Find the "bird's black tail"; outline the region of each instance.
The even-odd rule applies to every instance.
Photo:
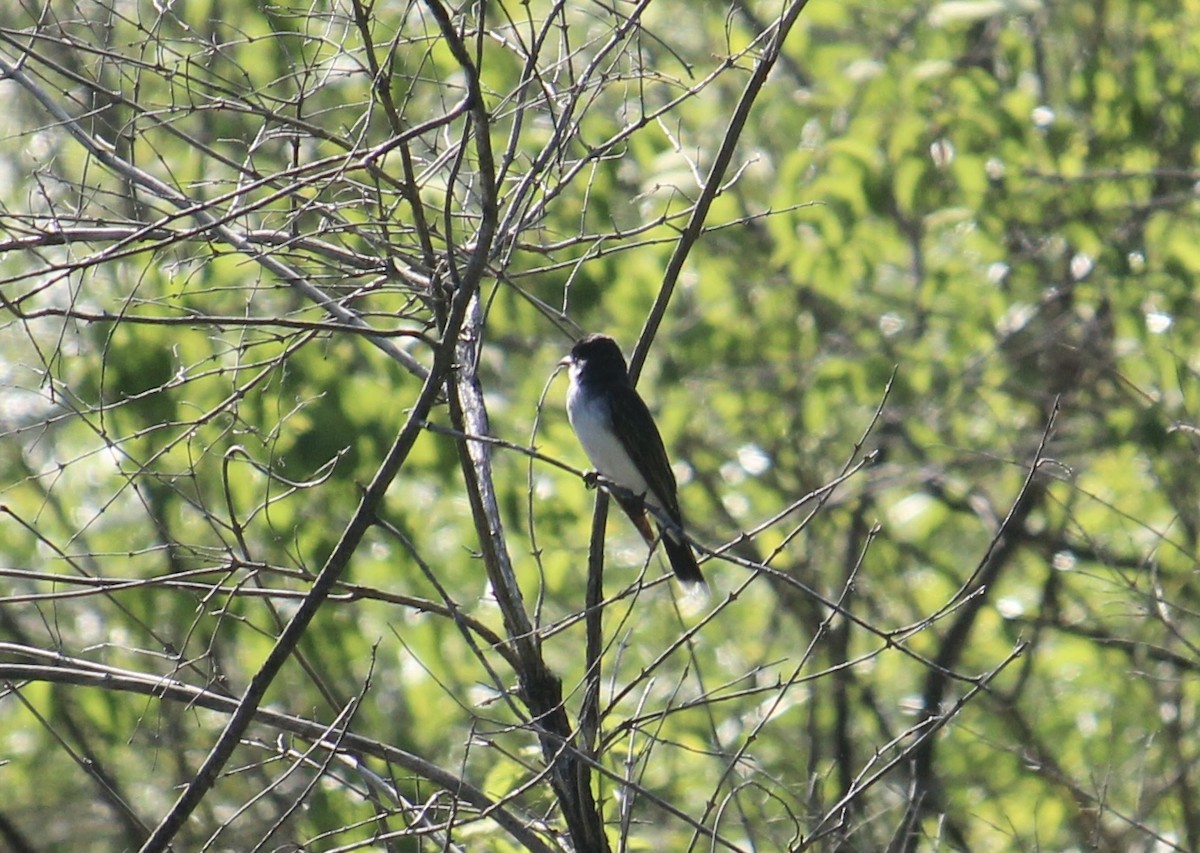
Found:
[[[706,585],[694,554],[688,543],[679,538],[676,532],[661,528],[661,539],[663,547],[675,575],[682,582],[689,585]]]

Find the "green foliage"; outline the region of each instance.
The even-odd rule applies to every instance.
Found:
[[[560,774],[568,749],[533,703],[538,686],[504,595],[494,544],[508,557],[548,673],[561,681],[565,719],[577,736],[594,695],[599,716],[586,782],[613,848],[900,849],[1196,849],[1194,564],[1200,532],[1195,384],[1200,230],[1194,215],[1200,137],[1198,4],[948,1],[923,8],[815,1],[804,10],[743,127],[732,120],[780,10],[774,4],[701,5],[663,0],[617,12],[591,4],[489,3],[452,11],[453,44],[431,4],[282,6],[233,1],[3,13],[3,60],[29,72],[7,80],[3,198],[0,536],[0,773],[11,796],[0,817],[39,849],[137,849],[230,720],[217,698],[243,696],[321,572],[364,521],[339,580],[268,689],[263,707],[328,726],[323,740],[259,717],[176,842],[180,849],[522,849],[506,814],[552,850],[574,830]],[[704,563],[713,598],[701,607],[658,579],[665,567],[614,507],[607,518],[600,665],[589,673],[584,612],[594,494],[572,473],[513,449],[525,445],[578,470],[587,466],[562,412],[566,380],[553,369],[579,331],[607,331],[632,355],[727,133],[736,151],[670,297],[639,380],[676,464],[689,533],[723,555]],[[485,139],[494,160],[498,209],[474,312],[459,331],[449,323],[488,223]],[[400,443],[443,337],[463,340],[414,443]],[[469,438],[451,401],[478,374],[494,446]],[[402,462],[377,510],[362,508],[394,445]],[[486,813],[427,766],[462,779],[499,803]],[[478,66],[481,110],[473,113],[463,52]],[[64,121],[31,96],[39,91],[75,119]],[[162,697],[169,680],[204,693]],[[51,818],[89,802],[69,828]],[[365,739],[331,756],[346,731]]]

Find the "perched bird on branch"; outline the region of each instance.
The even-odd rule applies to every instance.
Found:
[[[567,397],[567,409],[570,423],[594,468],[622,490],[611,493],[651,548],[656,540],[647,518],[647,508],[655,518],[663,547],[675,575],[688,586],[705,584],[695,556],[683,535],[683,520],[677,497],[677,484],[660,434],[648,408],[630,381],[626,361],[613,338],[595,333],[578,341],[561,363],[569,366],[570,384]]]

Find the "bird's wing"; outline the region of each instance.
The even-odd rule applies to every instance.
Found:
[[[632,386],[620,386],[613,390],[611,398],[611,414],[613,430],[625,451],[643,476],[649,489],[646,499],[663,509],[677,525],[683,521],[677,500],[677,484],[660,433],[644,401]]]

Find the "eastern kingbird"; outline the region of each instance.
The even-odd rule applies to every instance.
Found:
[[[594,334],[579,340],[561,364],[569,365],[570,384],[567,396],[567,409],[570,422],[586,454],[599,473],[633,495],[612,494],[649,545],[653,547],[655,538],[647,520],[645,504],[649,503],[674,524],[658,523],[662,544],[675,575],[689,586],[704,583],[696,558],[682,535],[683,520],[677,498],[677,485],[660,434],[649,410],[629,379],[626,362],[617,344],[611,337]]]

